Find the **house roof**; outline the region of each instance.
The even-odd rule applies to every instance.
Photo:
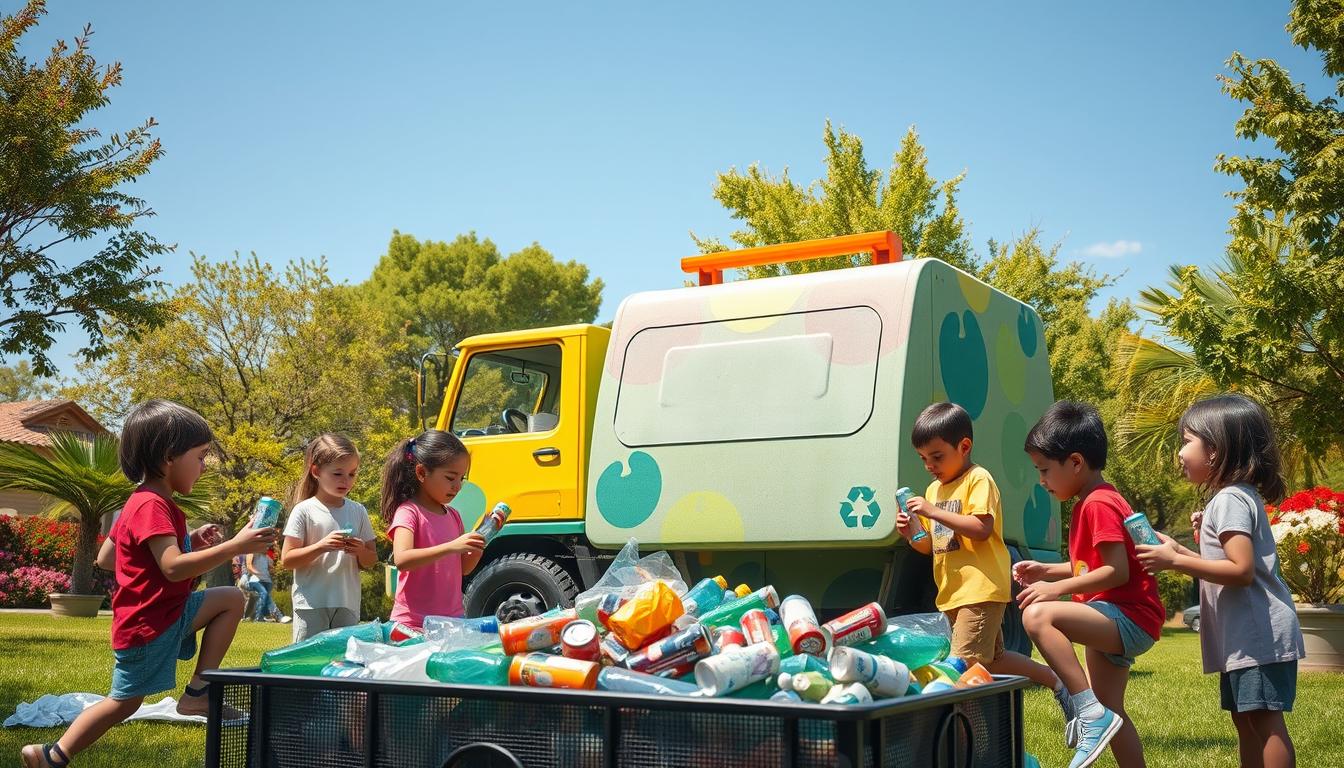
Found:
[[[103,433],[107,430],[72,400],[63,399],[0,403],[0,442],[18,443],[41,447],[50,447],[51,443],[48,433],[54,429],[62,429],[95,433]]]

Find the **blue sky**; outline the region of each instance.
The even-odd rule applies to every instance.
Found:
[[[726,236],[735,225],[710,194],[716,173],[755,162],[808,182],[822,172],[822,129],[826,118],[863,138],[870,164],[885,169],[907,126],[916,125],[938,178],[967,170],[959,202],[978,251],[1039,225],[1047,242],[1063,240],[1062,255],[1123,276],[1111,293],[1124,297],[1165,278],[1167,264],[1215,261],[1225,246],[1231,181],[1211,169],[1217,153],[1242,151],[1231,130],[1241,109],[1220,92],[1216,79],[1231,52],[1278,59],[1317,98],[1327,94],[1318,56],[1292,47],[1285,32],[1287,1],[1248,0],[1220,3],[635,3],[192,3],[59,0],[25,42],[30,57],[91,21],[95,58],[123,62],[126,80],[94,121],[106,131],[124,129],[153,114],[167,154],[133,190],[157,210],[147,229],[179,249],[160,264],[168,281],[184,280],[191,250],[217,259],[252,250],[271,263],[326,255],[337,280],[366,279],[395,229],[434,240],[473,230],[511,252],[536,240],[560,259],[584,261],[607,285],[600,319],[609,319],[623,295],[681,284],[678,259],[695,251],[687,233]],[[63,374],[75,373],[66,356],[83,341],[71,333],[56,347]]]

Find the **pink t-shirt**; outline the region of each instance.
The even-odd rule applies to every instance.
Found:
[[[460,555],[452,554],[412,571],[399,571],[393,610],[390,619],[419,629],[426,615],[460,617],[464,615],[462,596],[462,564]],[[436,513],[409,499],[395,511],[388,533],[390,538],[396,528],[406,528],[413,533],[413,547],[417,549],[430,547],[451,541],[463,535],[464,527],[458,512],[450,506],[444,506],[445,513]]]

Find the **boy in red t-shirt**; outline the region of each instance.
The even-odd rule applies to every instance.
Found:
[[[218,526],[208,525],[188,533],[184,514],[173,501],[173,494],[188,494],[204,470],[204,458],[214,437],[200,414],[175,403],[153,399],[135,408],[126,419],[118,457],[124,475],[141,486],[130,496],[99,553],[97,563],[104,570],[114,570],[118,589],[113,599],[112,643],[114,662],[110,695],[82,712],[56,743],[24,746],[20,755],[25,768],[64,768],[71,758],[137,711],[147,695],[175,688],[176,661],[190,659],[196,652],[196,633],[204,629],[196,668],[176,708],[181,715],[207,714],[206,686],[200,671],[219,667],[243,613],[243,594],[232,586],[192,592],[192,580],[238,555],[265,551],[276,539],[276,530],[246,527],[231,540],[220,544]],[[225,719],[241,717],[238,711],[225,707]]]
[[[1060,501],[1077,498],[1071,515],[1068,563],[1050,564],[1024,560],[1014,565],[1014,578],[1024,586],[1018,598],[1024,626],[1044,658],[1069,690],[1072,720],[1066,724],[1066,742],[1077,749],[1069,768],[1082,768],[1096,762],[1109,743],[1118,765],[1143,766],[1143,753],[1139,737],[1123,706],[1130,665],[1159,639],[1165,614],[1154,578],[1143,570],[1122,520],[1132,512],[1128,504],[1102,476],[1107,454],[1107,438],[1098,412],[1090,405],[1061,401],[1054,404],[1027,435],[1025,449],[1039,473],[1042,486]],[[1087,672],[1083,671],[1073,649],[1074,642],[1085,645]],[[1071,601],[1058,600],[1069,594]]]

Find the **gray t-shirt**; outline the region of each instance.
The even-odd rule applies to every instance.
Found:
[[[358,613],[360,604],[360,583],[358,562],[354,554],[342,552],[324,552],[308,566],[295,571],[293,575],[292,604],[294,608],[346,608]],[[347,499],[341,507],[330,509],[314,496],[295,505],[290,514],[283,531],[283,536],[299,538],[302,546],[308,546],[343,528],[350,528],[356,538],[366,542],[375,539],[368,513],[361,504]]]
[[[1226,560],[1227,556],[1220,539],[1221,534],[1232,531],[1248,534],[1253,545],[1254,565],[1253,582],[1247,587],[1224,586],[1204,581],[1200,582],[1201,640],[1204,673],[1223,672],[1297,659],[1306,655],[1291,593],[1281,577],[1275,542],[1261,497],[1253,487],[1244,484],[1222,488],[1206,506],[1200,530],[1200,556],[1207,560]]]

